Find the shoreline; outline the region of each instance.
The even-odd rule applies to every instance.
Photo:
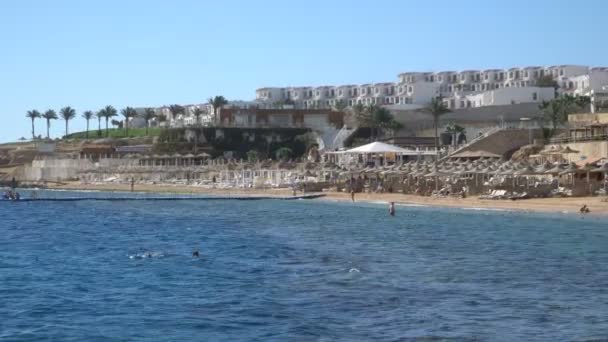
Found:
[[[485,210],[529,212],[536,212],[572,214],[578,214],[581,206],[585,204],[590,208],[592,215],[608,216],[608,202],[602,202],[603,197],[547,198],[536,198],[516,201],[508,200],[485,200],[474,197],[463,198],[446,198],[426,197],[396,193],[356,193],[355,202],[374,203],[383,203],[394,202],[398,205],[411,206],[458,208],[465,210]],[[294,192],[290,189],[213,189],[181,185],[145,185],[139,184],[135,186],[134,192],[144,193],[175,194],[192,194],[254,196],[279,197],[290,197]],[[70,182],[65,184],[48,186],[48,190],[99,191],[118,192],[130,192],[130,184],[82,184],[78,182]],[[350,194],[335,192],[322,192],[325,196],[314,200],[329,201],[351,202]]]

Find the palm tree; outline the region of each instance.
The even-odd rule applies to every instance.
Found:
[[[384,130],[389,130],[394,136],[395,131],[402,127],[401,123],[397,122],[391,112],[387,108],[375,106],[372,115],[373,122],[375,127]]]
[[[113,106],[109,105],[110,106],[106,106],[103,110],[103,112],[106,124],[106,137],[109,137],[109,134],[108,123],[110,119],[110,118],[115,117],[118,115],[117,111]]]
[[[219,108],[220,110],[224,106],[228,104],[228,101],[222,96],[216,96],[213,98],[209,98],[208,102],[213,108],[214,122],[217,123],[217,114]]]
[[[197,108],[193,111],[193,115],[195,116],[196,120],[195,126],[198,127],[200,126],[200,118],[204,113],[203,109]],[[194,131],[194,152],[196,153],[198,150],[198,138],[199,132],[197,128],[195,128]]]
[[[40,112],[36,110],[32,110],[27,112],[26,117],[31,119],[32,133],[32,140],[35,140],[35,119],[40,118],[41,116]]]
[[[438,97],[434,97],[431,101],[430,105],[426,110],[433,116],[433,120],[435,136],[435,149],[438,150],[439,146],[439,136],[438,131],[439,121],[440,117],[446,114],[451,112],[444,102],[442,97],[440,96]]]
[[[160,113],[156,115],[156,118],[159,123],[159,124],[167,121],[167,118],[165,114]]]
[[[359,103],[358,103],[351,107],[358,125],[361,126],[366,127],[370,125],[371,123],[371,118],[369,114],[370,114],[366,109],[366,108],[363,104]]]
[[[171,113],[172,118],[174,121],[179,114],[183,114],[185,113],[185,109],[184,107],[180,105],[175,104],[170,106],[169,105],[169,110]]]
[[[145,121],[146,127],[146,136],[148,135],[149,129],[149,125],[150,121],[156,118],[156,114],[153,108],[146,108],[141,115],[141,118]]]
[[[89,135],[89,122],[94,116],[94,114],[91,110],[83,112],[82,116],[86,121],[86,133],[85,138],[88,139]]]
[[[204,113],[204,111],[202,109],[198,108],[196,108],[193,112],[194,117],[195,115],[196,121],[195,125],[198,126],[200,125],[200,118]]]
[[[68,125],[69,121],[75,118],[76,116],[76,110],[68,106],[63,108],[60,111],[60,115],[63,120],[65,120],[66,129],[65,132],[66,140],[69,132]]]
[[[46,119],[47,129],[47,139],[51,139],[50,138],[49,130],[50,131],[51,120],[55,120],[59,118],[58,117],[55,111],[51,109],[48,110],[42,114],[42,118]]]
[[[95,115],[98,121],[98,137],[101,137],[101,119],[105,117],[105,111],[104,109],[100,109]]]
[[[134,117],[137,116],[137,113],[135,109],[131,107],[127,107],[121,110],[121,114],[125,117],[125,121],[124,125],[125,129],[125,136],[128,137],[129,121],[129,119]]]

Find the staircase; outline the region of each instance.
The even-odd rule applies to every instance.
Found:
[[[442,159],[452,158],[456,158],[460,155],[467,152],[473,153],[480,152],[503,157],[508,153],[525,145],[530,144],[530,134],[532,134],[532,138],[536,138],[543,134],[538,130],[521,129],[505,128],[497,127],[488,131],[482,135],[472,140],[463,146],[450,153]]]
[[[323,150],[335,150],[344,147],[344,141],[356,130],[347,128],[344,126],[339,130],[332,128],[328,128],[320,132],[319,133],[320,139],[319,144],[319,148]]]

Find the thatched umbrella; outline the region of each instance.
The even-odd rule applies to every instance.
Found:
[[[566,169],[559,174],[561,175],[575,173],[580,172],[580,171],[576,165],[575,163],[570,163]]]
[[[549,169],[544,172],[546,174],[554,175],[558,175],[566,169],[563,165],[558,163],[554,167]]]
[[[590,171],[593,172],[599,172],[604,174],[604,189],[607,197],[608,195],[608,163],[604,163],[603,165],[599,167],[592,170]]]

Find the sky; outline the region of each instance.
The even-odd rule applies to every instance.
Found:
[[[608,67],[608,20],[608,1],[534,0],[464,0],[460,1],[366,0],[247,1],[151,0],[30,0],[0,1],[0,143],[31,136],[30,122],[24,115],[31,109],[42,111],[70,106],[77,110],[78,118],[70,123],[70,131],[84,130],[85,121],[79,117],[84,110],[97,110],[109,104],[118,108],[203,103],[211,96],[222,95],[229,99],[250,100],[255,99],[255,89],[265,86],[331,85],[397,81],[399,72],[477,69],[533,65],[575,64]],[[65,130],[63,122],[52,123],[51,136],[61,136]],[[41,120],[37,122],[37,134],[45,134],[46,124]]]

